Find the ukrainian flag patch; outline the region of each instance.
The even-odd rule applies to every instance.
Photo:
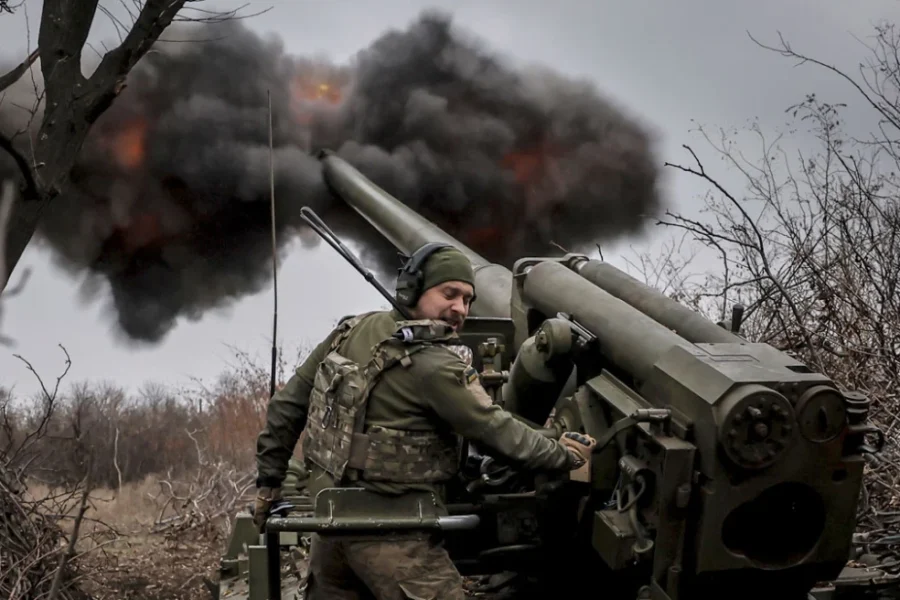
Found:
[[[475,368],[470,366],[465,369],[464,375],[467,385],[474,383],[478,378],[478,374]]]

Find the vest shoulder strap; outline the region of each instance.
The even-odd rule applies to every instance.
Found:
[[[339,322],[336,328],[337,334],[333,339],[329,347],[329,352],[336,352],[347,339],[354,328],[367,317],[372,315],[379,311],[370,311],[355,316],[349,315],[342,318]]]
[[[398,339],[407,344],[413,344],[425,342],[432,343],[442,343],[457,342],[459,337],[449,324],[441,320],[407,320],[403,321],[399,321],[392,337]]]

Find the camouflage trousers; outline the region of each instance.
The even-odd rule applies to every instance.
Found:
[[[465,600],[461,577],[441,543],[425,535],[387,539],[370,539],[346,538],[313,534],[306,593],[306,600],[360,600],[364,599],[393,600]]]

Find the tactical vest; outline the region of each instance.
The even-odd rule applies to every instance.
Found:
[[[325,358],[317,369],[311,394],[303,449],[304,457],[327,471],[338,486],[346,480],[383,481],[401,483],[429,483],[445,481],[456,475],[459,459],[456,436],[441,435],[433,431],[424,432],[393,429],[379,426],[365,427],[366,408],[372,390],[384,372],[397,366],[409,368],[414,354],[434,344],[441,344],[457,339],[448,325],[433,321],[400,321],[394,335],[373,347],[371,360],[363,366],[341,355],[338,351],[354,327],[371,313],[367,313],[342,322]]]

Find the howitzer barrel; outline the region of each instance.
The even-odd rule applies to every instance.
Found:
[[[740,343],[744,340],[693,311],[609,264],[595,260],[584,260],[572,263],[571,268],[592,283],[653,319],[692,343]]]
[[[683,346],[692,352],[696,351],[691,343],[563,265],[552,261],[547,261],[532,266],[524,278],[523,293],[528,302],[544,314],[554,315],[560,312],[568,313],[592,332],[597,338],[603,353],[615,364],[642,381],[646,379],[660,356],[675,346]]]
[[[492,263],[399,201],[368,179],[346,161],[330,152],[325,151],[320,154],[325,180],[335,194],[339,196],[400,251],[409,254],[427,242],[444,242],[452,245],[468,256],[475,269],[477,298],[470,311],[473,316],[510,317],[511,272],[503,266]]]

